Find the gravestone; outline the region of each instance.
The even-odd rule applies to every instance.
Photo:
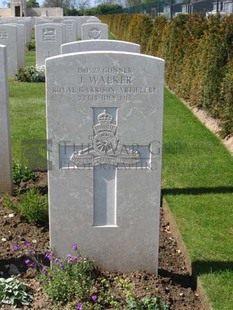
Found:
[[[17,27],[12,25],[0,24],[0,44],[3,45],[7,46],[7,64],[8,76],[10,77],[15,76],[16,73],[18,68],[18,55],[17,36]]]
[[[61,54],[89,51],[101,51],[99,50],[106,51],[122,51],[136,53],[140,53],[140,45],[134,43],[122,41],[114,40],[85,40],[83,41],[78,41],[70,43],[62,44],[61,47]]]
[[[107,24],[99,23],[83,23],[81,27],[81,39],[84,40],[93,40],[108,39],[108,26]]]
[[[69,19],[65,19],[62,23],[65,25],[66,31],[66,42],[72,42],[77,40],[77,25],[76,20]]]
[[[35,29],[36,45],[36,65],[41,66],[45,65],[45,59],[52,56],[59,55],[60,53],[60,48],[61,44],[65,43],[65,25],[61,24],[49,23],[45,23],[47,24],[42,24],[36,25]]]
[[[94,16],[91,16],[87,19],[86,23],[101,23],[101,20]]]
[[[11,149],[10,140],[9,117],[9,105],[8,92],[7,69],[7,50],[6,46],[0,45],[0,95],[1,93],[0,100],[0,193],[11,192],[12,190],[12,181],[11,160]]]
[[[164,61],[158,58],[134,53],[97,51],[62,55],[46,59],[47,102],[47,138],[53,142],[50,154],[51,169],[48,174],[49,182],[50,232],[51,247],[55,249],[60,256],[69,252],[71,244],[77,242],[82,253],[95,261],[98,266],[114,271],[129,272],[135,270],[144,270],[157,273],[158,263],[159,230],[161,179],[161,160],[164,72]]]
[[[87,19],[88,21],[89,16],[78,16],[76,20],[77,20],[77,39],[80,40],[81,38],[81,30],[82,24],[86,23]]]
[[[25,59],[26,43],[26,39],[25,34],[26,36],[25,29],[25,25],[23,24],[10,23],[10,25],[13,25],[17,27],[17,53],[18,61],[17,59],[18,64],[18,68],[24,68],[25,66]]]

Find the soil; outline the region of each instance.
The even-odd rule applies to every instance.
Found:
[[[180,310],[184,309],[191,310],[204,310],[199,296],[196,290],[196,283],[188,271],[189,270],[183,253],[170,229],[169,223],[165,219],[164,214],[165,210],[161,209],[160,241],[159,268],[158,276],[141,271],[139,271],[129,274],[121,274],[124,278],[128,278],[132,284],[133,291],[136,296],[141,297],[148,295],[148,287],[155,295],[156,293],[169,305],[169,309],[173,309]],[[18,243],[26,241],[33,242],[37,253],[44,254],[49,248],[49,234],[48,227],[38,227],[25,222],[16,214],[10,209],[3,207],[2,201],[4,197],[0,197],[0,225],[1,229],[0,234],[0,277],[9,277],[9,265],[14,264],[20,271],[19,279],[31,287],[34,294],[34,301],[30,308],[25,306],[23,309],[40,309],[49,310],[56,309],[43,291],[41,286],[37,279],[34,271],[25,267],[24,261],[25,257],[20,257],[18,252],[12,250],[12,246]],[[46,192],[47,186],[47,174],[39,172],[37,181],[33,182],[25,182],[20,184],[20,191],[24,192],[28,189],[34,186],[41,188],[43,192]],[[1,309],[10,309],[10,306],[2,305]],[[114,275],[106,272],[104,276],[111,277]],[[59,309],[64,309],[64,306]]]

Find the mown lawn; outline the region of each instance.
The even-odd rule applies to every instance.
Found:
[[[194,271],[198,276],[206,291],[209,299],[214,309],[223,310],[231,310],[233,303],[233,270],[233,158],[218,139],[196,119],[188,109],[172,94],[166,91],[165,98],[164,131],[163,166],[163,195],[167,201],[174,215],[192,261]]]
[[[164,127],[162,193],[174,215],[186,245],[193,264],[193,270],[198,276],[206,291],[210,302],[215,310],[231,310],[233,303],[233,158],[218,139],[196,119],[188,109],[176,97],[166,90],[165,97]],[[46,136],[45,111],[45,85],[41,83],[20,83],[11,79],[9,83],[11,127],[13,160],[23,162],[30,162],[32,152],[35,160],[35,152],[41,152],[39,156],[44,158],[46,164],[45,140]],[[31,51],[27,56],[27,64],[35,64],[35,55]],[[30,149],[30,145],[34,147],[33,152]]]

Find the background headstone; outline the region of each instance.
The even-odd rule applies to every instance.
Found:
[[[26,40],[25,25],[23,24],[18,24],[10,23],[10,25],[13,25],[17,27],[17,50],[18,64],[18,68],[24,68],[25,66],[25,60],[26,44]]]
[[[77,39],[80,40],[81,38],[81,30],[82,24],[86,23],[87,19],[88,21],[89,16],[78,16],[77,19]]]
[[[7,60],[8,76],[15,76],[16,73],[18,68],[18,53],[17,34],[17,26],[2,24],[0,24],[0,44],[3,45],[7,46]]]
[[[94,259],[97,265],[106,269],[127,272],[135,270],[146,270],[150,272],[157,272],[158,264],[159,230],[161,179],[161,160],[163,109],[164,61],[158,58],[134,53],[102,51],[60,55],[46,60],[47,102],[47,136],[52,142],[50,157],[52,168],[49,172],[50,239],[52,247],[61,255],[68,253],[71,244],[77,242],[81,251],[84,255]]]
[[[0,45],[0,95],[1,93],[0,100],[0,193],[11,192],[12,190],[12,173],[11,152],[10,136],[9,119],[9,106],[8,91],[7,68],[7,55],[6,46]]]
[[[61,47],[61,54],[89,51],[101,51],[99,50],[106,51],[122,51],[136,53],[140,53],[140,45],[134,43],[122,41],[114,40],[85,40],[83,41],[78,41],[70,43],[62,44]]]
[[[87,19],[86,23],[101,23],[101,20],[94,16],[91,16]]]
[[[108,39],[108,26],[107,24],[99,23],[83,23],[81,27],[81,39],[84,40],[93,40]]]
[[[69,19],[65,19],[62,23],[65,25],[66,31],[66,42],[72,42],[77,40],[77,25],[76,20]]]
[[[59,55],[60,53],[60,48],[61,44],[65,43],[65,25],[61,24],[49,23],[45,23],[47,24],[40,24],[36,25],[35,29],[36,45],[36,64],[39,66],[45,65],[45,59],[52,56]]]

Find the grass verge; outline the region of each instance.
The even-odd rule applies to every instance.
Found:
[[[232,249],[233,243],[232,239],[233,229],[233,158],[218,139],[202,124],[192,114],[174,95],[166,91],[165,96],[163,163],[163,195],[167,201],[171,210],[174,215],[192,261],[192,269],[198,276],[207,293],[210,302],[215,310],[232,310],[233,298],[233,280],[233,262]]]

